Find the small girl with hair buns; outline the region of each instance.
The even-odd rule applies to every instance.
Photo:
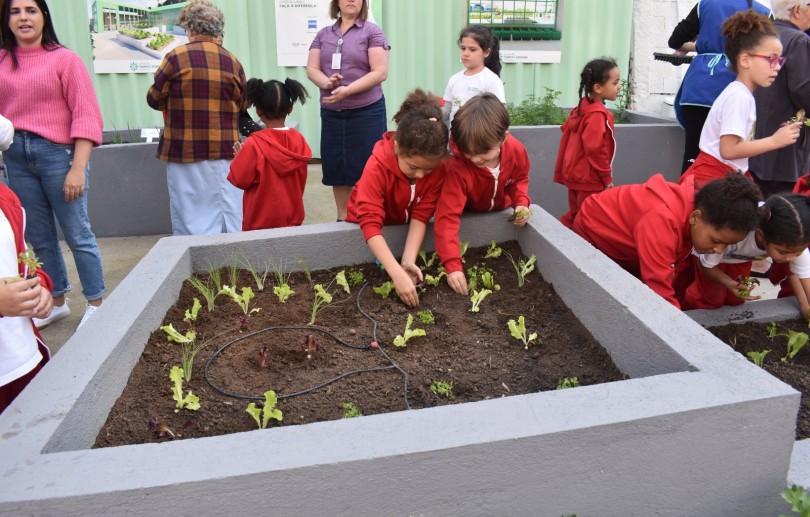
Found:
[[[255,107],[258,116],[267,128],[253,133],[244,143],[235,145],[236,155],[231,163],[228,179],[234,186],[245,191],[243,199],[243,231],[284,227],[301,225],[305,216],[303,198],[307,177],[307,164],[313,154],[303,135],[293,128],[284,127],[286,118],[292,111],[294,102],[304,103],[308,93],[300,82],[288,78],[283,83],[277,80],[264,81],[253,78],[246,83],[246,96],[249,104]]]
[[[422,272],[416,264],[416,258],[425,236],[428,222],[433,215],[445,176],[443,161],[447,155],[448,129],[442,120],[441,110],[433,98],[420,88],[409,94],[393,118],[397,125],[396,131],[386,132],[376,144],[359,180],[353,189],[348,202],[347,222],[359,223],[364,237],[372,252],[393,281],[398,297],[409,307],[417,306],[419,302],[416,284],[423,280]],[[409,224],[401,262],[397,261],[382,233],[382,226]]]
[[[770,20],[765,16],[750,9],[731,16],[721,25],[722,33],[725,38],[724,50],[729,62],[728,68],[737,74],[736,79],[726,87],[712,105],[701,133],[699,145],[700,152],[694,163],[681,178],[694,176],[698,184],[720,178],[730,171],[748,172],[748,158],[791,145],[799,138],[801,122],[786,124],[769,137],[755,140],[753,136],[756,119],[756,105],[753,93],[756,88],[771,86],[786,58],[781,57],[782,44]]]
[[[810,198],[800,194],[771,195],[761,208],[759,228],[749,233],[743,241],[729,246],[721,253],[698,255],[698,273],[693,283],[687,288],[682,305],[683,309],[712,309],[728,305],[738,305],[747,300],[755,300],[760,298],[751,294],[754,287],[746,281],[751,269],[752,261],[770,257],[775,264],[788,264],[791,272],[789,279],[805,318],[810,320],[808,297],[810,293],[810,253],[807,248],[810,243]]]
[[[583,201],[591,194],[613,187],[612,164],[616,152],[614,116],[604,105],[605,100],[616,100],[620,91],[620,72],[615,60],[608,58],[591,60],[582,71],[579,92],[580,100],[577,107],[571,111],[568,119],[561,127],[563,134],[559,147],[554,172],[554,182],[565,185],[568,189],[569,211],[559,219],[566,227],[571,228],[575,217]]]

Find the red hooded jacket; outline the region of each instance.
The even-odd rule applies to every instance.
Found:
[[[509,207],[530,206],[530,199],[528,194],[530,162],[526,150],[518,140],[508,134],[501,148],[500,174],[496,180],[488,168],[477,166],[462,153],[451,140],[452,157],[446,162],[447,173],[439,202],[437,206],[434,227],[436,246],[440,259],[448,274],[462,269],[458,236],[461,214],[466,211],[478,212],[499,211]]]
[[[268,128],[251,134],[231,163],[228,179],[233,185],[245,191],[243,199],[243,231],[284,227],[301,225],[305,217],[303,195],[307,178],[307,164],[313,153],[301,133],[294,129],[281,130]]]
[[[554,182],[563,184],[571,190],[588,191],[601,191],[612,182],[612,164],[616,152],[614,116],[601,102],[587,102],[584,98],[580,100],[579,114],[577,108],[572,109],[568,119],[561,127],[563,133],[558,152],[554,172]]]
[[[14,234],[16,252],[18,256],[27,249],[24,239],[25,217],[25,213],[17,196],[4,184],[0,183],[0,209],[8,220]],[[40,279],[40,285],[47,289],[48,291],[52,291],[53,287],[52,281],[42,268],[38,268],[35,273]],[[30,273],[23,263],[19,263],[18,268],[19,275],[23,278],[27,277]],[[38,332],[34,329],[37,336],[42,341]]]
[[[383,226],[406,224],[413,220],[418,220],[427,224],[433,215],[445,177],[444,162],[420,180],[410,180],[400,170],[397,156],[394,152],[394,130],[383,134],[383,139],[377,142],[359,180],[352,191],[348,204],[347,222],[359,222],[365,240],[380,234]]]
[[[587,240],[625,269],[637,276],[650,288],[675,306],[681,308],[675,295],[674,282],[676,268],[681,262],[690,257],[692,248],[689,215],[694,209],[695,186],[693,181],[680,184],[666,182],[662,175],[658,174],[641,184],[619,186],[591,196],[585,200],[574,222],[574,231]]]

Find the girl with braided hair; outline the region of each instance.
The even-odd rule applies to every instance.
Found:
[[[294,103],[304,103],[308,93],[300,82],[288,78],[283,82],[276,80],[265,81],[253,78],[246,83],[246,96],[249,104],[255,107],[257,114],[267,128],[254,133],[242,144],[237,143],[234,148],[237,153],[230,165],[228,181],[236,187],[244,191],[242,231],[276,228],[301,225],[305,216],[303,196],[307,178],[307,164],[313,154],[303,135],[296,130],[285,126],[286,117],[292,112]]]
[[[776,195],[769,197],[760,210],[759,227],[738,243],[728,246],[722,253],[698,254],[698,270],[703,274],[697,274],[694,282],[687,289],[682,305],[683,309],[712,309],[727,305],[738,305],[747,300],[760,299],[751,293],[753,286],[747,284],[744,280],[750,273],[752,261],[770,258],[776,264],[789,264],[790,273],[789,281],[796,295],[805,318],[810,319],[808,299],[810,292],[810,253],[807,249],[810,244],[810,198],[800,194]]]
[[[409,94],[393,118],[398,130],[388,132],[377,142],[360,178],[353,189],[348,202],[348,213],[346,221],[359,223],[364,238],[375,256],[393,281],[398,297],[407,305],[414,308],[419,302],[416,284],[424,279],[416,262],[417,255],[424,239],[428,222],[433,215],[445,176],[442,163],[446,156],[449,136],[447,127],[442,120],[442,113],[437,103],[424,90],[418,89]],[[397,261],[381,232],[384,225],[409,225],[401,262]]]
[[[582,70],[579,91],[580,100],[576,108],[572,109],[568,119],[561,127],[563,134],[560,143],[554,171],[554,182],[565,185],[568,189],[569,211],[559,219],[566,227],[571,228],[575,217],[583,201],[591,195],[609,188],[613,187],[612,164],[616,151],[614,117],[604,104],[605,100],[616,100],[620,91],[620,72],[615,60],[608,58],[591,60]]]

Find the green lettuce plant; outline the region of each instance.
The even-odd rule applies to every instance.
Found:
[[[472,306],[469,312],[479,312],[479,304],[483,301],[485,297],[492,293],[492,291],[488,289],[483,289],[479,291],[473,291],[471,298]]]
[[[523,315],[519,316],[517,323],[515,320],[511,319],[507,323],[511,336],[521,341],[524,345],[524,349],[528,350],[530,343],[538,339],[538,335],[536,331],[527,336],[527,330],[525,324],[525,319]]]
[[[255,295],[251,287],[247,286],[242,288],[241,294],[236,293],[236,288],[225,285],[220,292],[220,294],[224,294],[229,297],[240,306],[246,316],[260,311],[260,308],[250,308],[249,306],[251,301]]]
[[[446,397],[450,400],[454,400],[455,396],[453,390],[453,382],[439,381],[433,380],[429,388],[429,390],[437,395]]]
[[[176,402],[176,414],[181,409],[187,409],[196,411],[200,409],[199,398],[190,391],[184,396],[183,393],[183,385],[184,373],[183,369],[177,366],[173,366],[169,375],[170,379],[173,383],[172,391],[173,393],[173,398]]]
[[[313,288],[315,292],[312,309],[311,318],[308,325],[314,325],[317,313],[327,305],[332,303],[333,297],[323,288],[322,284],[316,284]]]
[[[407,342],[412,338],[426,335],[426,332],[422,329],[412,329],[410,328],[413,322],[413,317],[410,313],[408,316],[404,334],[398,335],[394,338],[393,344],[397,347],[405,347]]]
[[[276,394],[272,389],[264,393],[265,401],[262,408],[257,408],[254,402],[249,403],[246,409],[246,412],[251,415],[256,422],[259,429],[266,429],[271,418],[281,422],[283,417],[283,413],[275,407],[277,403],[277,398]]]
[[[346,277],[345,270],[341,270],[340,272],[336,274],[335,281],[338,286],[342,287],[344,291],[348,294],[351,292],[349,284]]]

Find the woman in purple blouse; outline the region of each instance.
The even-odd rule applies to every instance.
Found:
[[[387,129],[385,104],[381,84],[387,78],[389,45],[381,28],[368,20],[368,0],[331,0],[330,15],[337,22],[320,30],[311,44],[307,66],[307,76],[320,90],[322,128],[321,133],[321,154],[324,185],[332,186],[337,209],[337,220],[344,220],[351,190],[359,178],[375,144]]]

